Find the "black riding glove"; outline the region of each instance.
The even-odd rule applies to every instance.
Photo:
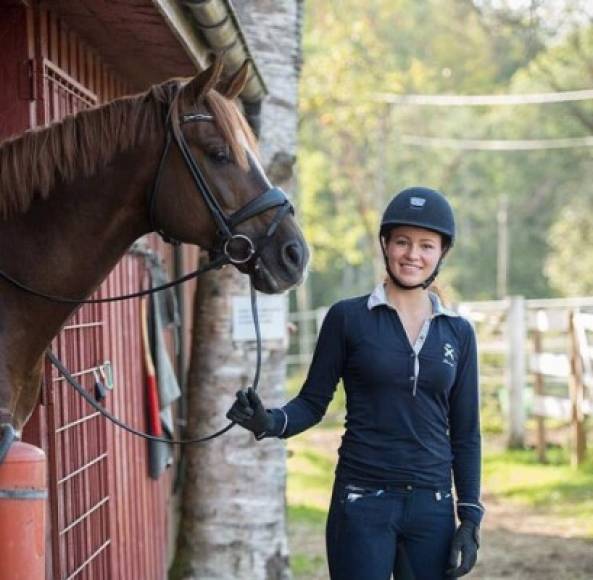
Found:
[[[479,526],[468,520],[464,520],[460,524],[456,531],[452,542],[449,560],[450,567],[447,571],[447,575],[453,577],[459,577],[468,573],[474,566],[477,560],[477,554],[479,546]]]
[[[246,391],[242,390],[237,392],[235,401],[227,413],[227,418],[254,433],[256,439],[261,439],[272,430],[274,423],[272,416],[265,409],[259,397],[253,388],[249,387]]]

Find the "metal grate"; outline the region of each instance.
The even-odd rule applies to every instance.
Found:
[[[48,392],[48,413],[50,472],[50,490],[52,504],[61,508],[52,510],[52,526],[55,531],[52,553],[55,578],[109,578],[110,517],[108,475],[108,449],[105,421],[73,391],[63,378],[54,372]],[[54,348],[67,367],[73,370],[78,381],[92,394],[94,390],[96,364],[102,359],[104,324],[98,317],[101,313],[100,307],[93,305],[82,308],[54,342]]]
[[[45,119],[47,123],[59,120],[66,116],[98,104],[98,96],[87,89],[49,60],[43,59],[43,84],[45,115]]]

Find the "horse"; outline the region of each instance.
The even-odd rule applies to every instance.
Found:
[[[216,57],[211,65],[192,79],[172,79],[138,95],[128,96],[76,114],[44,128],[32,130],[0,144],[0,272],[0,332],[0,464],[32,413],[39,395],[44,354],[54,336],[79,305],[75,302],[93,293],[136,238],[157,230],[163,237],[209,249],[251,277],[254,287],[265,293],[279,293],[301,282],[310,254],[290,203],[280,189],[272,187],[258,160],[256,139],[235,102],[247,79],[248,62],[226,81],[222,77],[222,61]],[[56,303],[21,289],[6,277],[44,294],[73,298],[75,303]]]

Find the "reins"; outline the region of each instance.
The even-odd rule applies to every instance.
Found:
[[[171,282],[152,288],[118,296],[92,299],[78,299],[52,295],[33,289],[0,270],[0,277],[22,291],[53,302],[71,304],[94,304],[127,300],[155,293],[182,283],[230,263],[237,265],[253,262],[253,270],[257,272],[262,249],[272,238],[281,222],[289,213],[294,214],[294,208],[281,189],[273,187],[253,199],[232,214],[227,216],[209,187],[207,181],[196,161],[182,132],[173,130],[170,114],[171,104],[165,120],[165,142],[153,184],[148,193],[147,203],[149,224],[166,242],[175,243],[156,223],[156,200],[167,155],[173,140],[178,146],[186,166],[217,227],[218,239],[210,253],[210,261],[204,266]],[[180,445],[200,443],[214,439],[231,429],[236,423],[231,422],[223,428],[209,435],[200,438],[175,440],[152,435],[129,426],[101,406],[76,380],[51,350],[47,348],[46,353],[51,362],[86,402],[115,425],[137,436],[150,440]],[[276,213],[270,221],[264,234],[254,242],[248,235],[234,232],[236,226],[272,208],[276,208]],[[261,370],[262,349],[255,287],[250,275],[251,308],[256,333],[257,355],[256,367],[252,388],[257,391]],[[181,116],[181,125],[192,122],[215,121],[212,115],[192,113]],[[233,242],[238,242],[238,248],[233,246]]]
[[[160,437],[147,433],[143,432],[128,425],[101,406],[70,373],[52,351],[49,348],[46,352],[49,359],[66,380],[78,393],[86,402],[107,419],[120,428],[132,434],[148,440],[168,443],[177,445],[194,444],[206,442],[215,438],[229,431],[236,423],[231,421],[223,428],[209,435],[203,437],[191,439],[181,439],[179,440]],[[253,390],[257,390],[259,382],[261,370],[261,334],[258,315],[256,292],[252,282],[250,288],[252,313],[256,335],[257,351],[256,369],[252,385]]]
[[[229,262],[225,256],[221,256],[217,259],[209,262],[202,267],[181,277],[162,285],[136,292],[106,298],[88,299],[75,299],[51,295],[35,290],[11,277],[4,272],[0,270],[0,277],[7,281],[19,289],[29,294],[49,300],[53,302],[69,304],[95,304],[122,301],[136,298],[152,294],[183,283],[199,276],[211,270],[219,268]]]

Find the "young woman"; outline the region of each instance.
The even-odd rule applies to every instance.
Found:
[[[465,575],[476,563],[479,540],[479,528],[484,510],[480,502],[480,441],[477,350],[474,332],[468,321],[443,307],[437,295],[428,290],[456,236],[452,208],[441,192],[416,186],[398,193],[385,210],[379,236],[388,276],[370,295],[340,301],[331,307],[323,323],[308,375],[299,395],[282,408],[266,410],[254,391],[240,391],[227,416],[255,434],[257,439],[265,437],[291,437],[320,422],[341,378],[345,386],[347,414],[326,530],[327,553],[331,580],[388,580],[395,571],[398,545],[403,543],[415,580],[438,580]],[[460,523],[456,528],[452,483],[456,493],[456,510]]]

